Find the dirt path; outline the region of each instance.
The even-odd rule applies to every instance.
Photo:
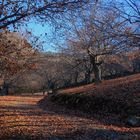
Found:
[[[52,140],[101,140],[127,140],[131,139],[135,140],[139,140],[140,138],[137,133],[139,133],[137,128],[132,131],[131,132],[129,128],[124,128],[116,126],[108,125],[104,125],[99,122],[99,120],[96,120],[90,117],[73,115],[62,113],[55,111],[49,109],[51,105],[48,104],[48,109],[44,110],[40,108],[37,104],[38,101],[44,97],[38,96],[33,97],[23,96],[2,96],[4,97],[0,97],[0,140],[5,140],[26,139],[26,140],[30,139],[35,140],[35,139],[39,140],[47,140],[45,139]]]

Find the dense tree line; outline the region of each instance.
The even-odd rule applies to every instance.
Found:
[[[81,63],[81,61],[76,60],[70,56],[67,55],[67,56],[61,53],[53,54],[46,54],[42,53],[37,55],[32,58],[32,62],[36,62],[37,66],[36,69],[28,70],[24,72],[19,76],[11,83],[11,87],[13,87],[14,91],[21,92],[33,92],[55,90],[55,89],[71,87],[78,86],[86,84],[95,82],[95,79],[94,74],[92,71],[92,65],[88,62],[90,61],[85,61]],[[139,55],[140,53],[137,51],[134,52],[121,54],[112,55],[111,57],[105,58],[104,63],[102,66],[102,76],[101,74],[102,79],[110,79],[124,76],[140,72],[140,63],[139,59],[140,59]]]

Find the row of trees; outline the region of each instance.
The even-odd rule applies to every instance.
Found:
[[[77,86],[94,82],[95,80],[94,74],[92,70],[92,66],[89,61],[86,61],[86,60],[82,62],[77,60],[73,57],[62,53],[57,54],[59,53],[49,54],[40,53],[33,57],[32,59],[32,63],[33,61],[37,63],[37,68],[32,70],[23,72],[23,73],[12,82],[12,87],[14,87],[14,91],[21,92],[29,92],[46,91],[52,89],[56,90],[54,89],[60,88]],[[109,79],[121,76],[123,76],[135,73],[140,72],[140,55],[139,57],[140,52],[136,51],[135,52],[129,53],[120,54],[112,55],[104,60],[105,61],[102,65],[101,67],[102,71],[102,78],[105,79]]]

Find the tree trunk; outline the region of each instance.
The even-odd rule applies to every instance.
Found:
[[[4,97],[4,95],[8,95],[9,85],[4,82],[4,84],[1,90],[1,93]]]
[[[86,84],[89,84],[90,82],[90,71],[86,71],[85,74],[85,80]]]
[[[95,78],[95,83],[97,84],[101,83],[101,65],[103,61],[99,61],[98,57],[99,59],[99,55],[95,55],[93,51],[92,53],[88,48],[88,52],[90,59],[90,61],[93,67],[93,70]]]
[[[79,83],[78,82],[78,77],[79,73],[77,72],[75,72],[74,83],[75,84]]]
[[[101,70],[100,66],[96,65],[94,65],[93,70],[95,78],[95,83],[97,84],[101,83]]]
[[[95,78],[95,83],[97,84],[101,83],[101,79],[102,81],[101,76],[101,66],[102,62],[97,62],[96,58],[92,56],[92,59],[90,59],[91,61],[92,67],[93,65],[93,70]]]

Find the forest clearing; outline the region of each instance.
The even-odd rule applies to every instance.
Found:
[[[0,0],[0,140],[140,140],[140,0]]]

